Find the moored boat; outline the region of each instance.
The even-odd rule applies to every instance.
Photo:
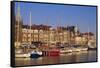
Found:
[[[30,56],[30,54],[23,54],[19,53],[21,54],[15,54],[15,57],[18,58],[29,58]]]
[[[81,48],[81,51],[87,51],[89,49],[87,48]]]
[[[92,44],[92,42],[88,42],[88,49],[91,50],[96,50],[97,48],[96,44]]]
[[[15,50],[15,57],[18,58],[29,58],[30,57],[30,53],[24,53],[22,49],[18,49],[20,50]]]
[[[81,50],[81,48],[77,48],[73,47],[72,50],[72,52],[80,52]]]
[[[60,51],[56,51],[50,50],[52,51],[48,51],[48,56],[59,56],[60,55]]]
[[[60,55],[60,51],[57,49],[51,49],[49,50],[43,51],[43,56],[59,56]]]
[[[37,58],[41,56],[42,56],[42,52],[40,51],[32,51],[30,55],[30,58]]]
[[[66,48],[64,49],[60,49],[60,53],[62,54],[63,53],[68,53],[72,52],[72,49],[70,48]]]

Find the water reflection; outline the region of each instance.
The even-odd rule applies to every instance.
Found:
[[[64,63],[69,63],[82,62],[90,62],[98,60],[97,59],[96,51],[92,50],[94,51],[88,51],[76,52],[64,54],[59,55],[61,56],[51,57],[40,57],[36,59],[26,58],[15,58],[15,61],[16,63],[15,62],[16,66],[32,65],[36,65],[47,64],[51,64]]]

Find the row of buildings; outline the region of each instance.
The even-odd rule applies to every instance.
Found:
[[[25,25],[24,25],[20,15],[17,15],[15,18],[15,46],[19,46],[20,44],[25,43],[31,44],[35,42],[40,42],[45,44],[49,44],[49,45],[58,43],[65,44],[74,44],[83,45],[87,45],[88,43],[88,41],[92,40],[93,44],[95,44],[95,35],[92,33],[91,32],[83,33],[80,32],[77,26],[68,26],[64,27],[60,26],[55,27],[55,28],[51,26],[43,24],[38,25],[34,24],[28,25],[29,24]]]

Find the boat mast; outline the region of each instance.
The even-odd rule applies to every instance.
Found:
[[[28,28],[29,30],[28,25],[27,23],[26,29],[27,33],[26,32],[27,36],[27,41],[26,41],[28,44]]]
[[[20,16],[20,6],[18,2],[18,10],[17,8],[18,12],[18,17],[17,21],[18,19],[17,31],[17,44],[19,47],[19,28]]]
[[[77,36],[78,29],[78,25],[76,23],[75,34]]]
[[[68,35],[67,24],[66,24],[65,28],[66,26],[66,34],[67,36],[66,43],[68,43]]]
[[[89,27],[88,29],[88,43],[87,41],[89,47]]]
[[[78,25],[76,23],[75,30],[75,38],[78,37]],[[75,39],[74,43],[75,41],[76,41]],[[77,43],[75,43],[75,44],[76,44]]]
[[[60,40],[59,31],[59,26],[60,28],[59,23],[59,19],[57,22],[57,42],[60,42],[59,38]]]
[[[47,43],[48,47],[50,45],[49,42],[49,30],[48,19],[47,20],[46,24],[47,28],[47,32],[48,36]]]
[[[46,44],[49,48],[50,43],[49,45],[49,41],[50,38],[49,33],[49,28],[48,21],[48,17],[45,23],[44,22],[46,29],[45,28],[47,36],[46,40],[47,38]],[[43,37],[44,37],[44,36],[43,35]]]
[[[30,13],[30,46],[31,44],[31,40],[32,42],[31,37],[31,10]]]

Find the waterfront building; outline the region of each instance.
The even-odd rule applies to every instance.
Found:
[[[96,41],[95,36],[93,33],[89,32],[90,33],[80,33],[80,35],[77,35],[75,38],[75,43],[79,45],[83,45],[87,46],[90,41],[91,43],[91,45],[96,45]]]
[[[29,44],[31,40],[31,43],[38,42],[40,42],[47,45],[54,45],[58,43],[63,44],[72,44],[83,45],[87,45],[88,43],[88,41],[92,41],[94,45],[95,44],[96,44],[95,40],[96,42],[94,34],[90,32],[88,33],[79,33],[78,29],[76,32],[74,26],[62,27],[53,28],[53,27],[41,24],[42,25],[37,25],[33,24],[31,27],[31,31],[30,28],[30,26],[28,25],[24,25],[23,26],[22,21],[20,18],[19,31],[19,38],[17,33],[18,31],[18,24],[14,25],[16,26],[15,33],[16,31],[15,38],[15,44],[17,41],[17,37],[19,39],[18,41],[21,43],[25,43]],[[17,19],[18,17],[16,19],[16,23],[18,23]]]
[[[92,44],[95,48],[96,46],[96,36],[91,32],[85,32],[87,33],[82,33],[83,37],[87,40],[86,43],[86,44],[91,43],[91,46]]]
[[[68,28],[64,27],[58,27],[54,29],[53,27],[45,25],[41,24],[43,25],[37,25],[33,24],[31,27],[31,31],[29,28],[29,25],[23,25],[22,30],[22,43],[29,43],[30,41],[35,42],[40,42],[44,43],[48,45],[49,43],[49,45],[59,43],[65,44],[65,43],[69,44],[70,43],[71,45],[72,40],[74,42],[75,41],[74,36],[74,32],[69,30],[69,26]],[[30,38],[31,36],[31,40]]]

